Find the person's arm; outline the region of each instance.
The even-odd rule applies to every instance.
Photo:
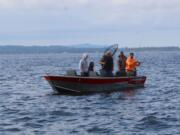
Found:
[[[80,60],[79,65],[80,72],[83,72],[83,61],[81,61]]]
[[[100,59],[102,60],[99,61],[99,64],[104,65],[105,65],[105,59],[104,61],[105,57],[104,57]]]
[[[112,66],[112,71],[114,71],[114,62]]]
[[[135,62],[136,66],[140,66],[140,62],[135,59]]]
[[[137,66],[141,66],[139,65],[141,64],[138,60],[136,64]]]
[[[98,63],[104,65],[106,63],[102,61],[101,61]]]
[[[119,60],[117,60],[118,70],[120,70],[120,65]]]

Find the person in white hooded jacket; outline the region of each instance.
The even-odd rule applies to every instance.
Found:
[[[81,76],[88,76],[89,75],[88,72],[89,63],[88,62],[88,56],[89,58],[88,54],[84,53],[86,54],[83,54],[81,59],[79,63],[79,67],[81,74]]]

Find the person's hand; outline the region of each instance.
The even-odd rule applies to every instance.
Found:
[[[139,65],[141,64],[138,60],[136,64],[137,66],[141,66]]]
[[[98,63],[104,65],[106,63],[101,61]]]

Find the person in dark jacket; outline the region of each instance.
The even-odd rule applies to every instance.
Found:
[[[92,61],[89,63],[88,72],[93,71],[94,73],[94,62]]]
[[[126,62],[127,58],[122,51],[121,51],[118,57],[119,57],[118,61],[117,62],[118,66],[118,70],[116,74],[118,76],[126,76]]]
[[[95,66],[93,61],[92,60],[89,64],[89,66],[88,70],[89,76],[99,76],[99,74],[95,71],[94,66]]]
[[[107,52],[103,57],[100,62],[100,63],[102,66],[102,68],[100,72],[101,72],[101,76],[108,77],[113,77],[113,70],[114,66],[112,54],[111,52]]]

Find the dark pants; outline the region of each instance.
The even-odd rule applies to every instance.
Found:
[[[113,71],[107,71],[103,69],[101,69],[100,72],[100,76],[105,77],[113,77],[114,76],[112,72]]]
[[[133,71],[126,71],[128,77],[129,76],[136,76],[137,75],[137,71],[135,70]]]
[[[89,76],[89,73],[87,72],[81,72],[81,76],[85,77]]]
[[[116,76],[126,76],[126,71],[125,70],[121,70],[116,72]]]

